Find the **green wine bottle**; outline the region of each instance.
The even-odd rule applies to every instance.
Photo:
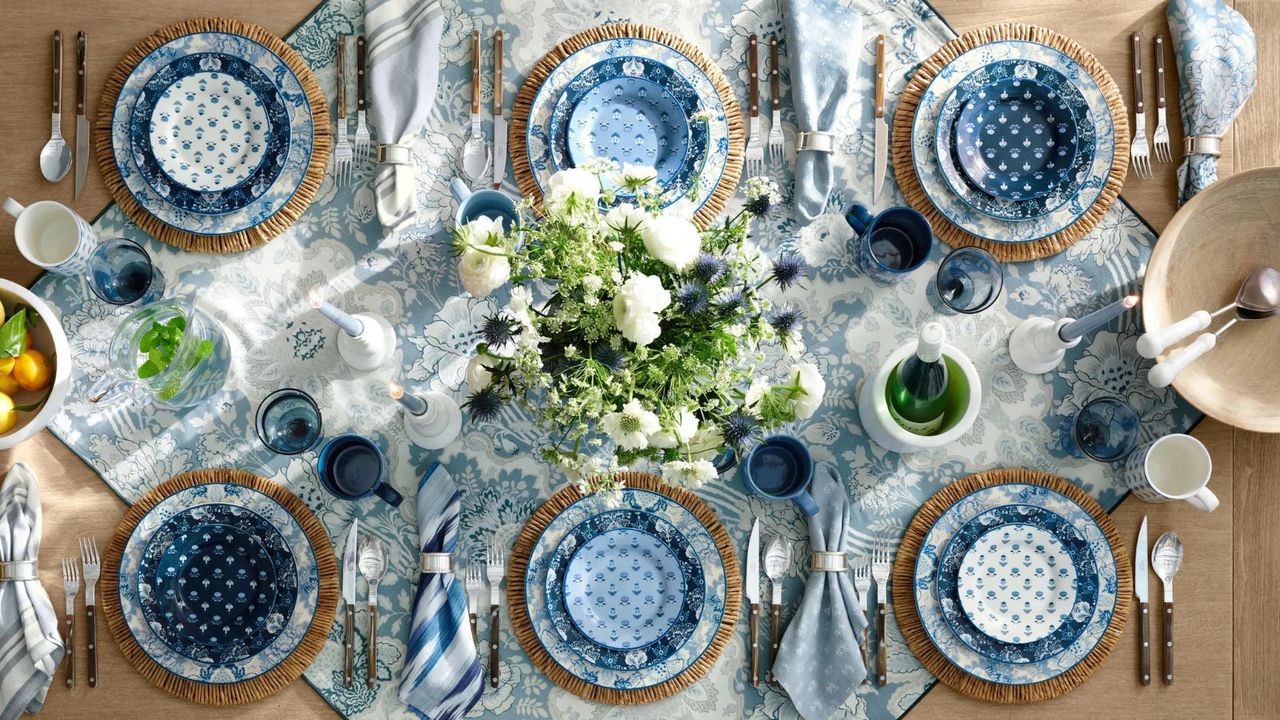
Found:
[[[916,352],[902,361],[891,373],[886,390],[890,415],[901,427],[917,435],[935,435],[941,430],[945,418],[949,394],[949,380],[947,366],[942,357],[942,347],[946,338],[944,327],[935,321],[922,326]]]

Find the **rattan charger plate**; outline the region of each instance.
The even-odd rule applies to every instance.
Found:
[[[336,616],[339,591],[338,564],[324,526],[304,502],[282,485],[241,470],[225,469],[206,469],[188,472],[167,480],[141,497],[126,513],[118,525],[103,557],[102,573],[104,614],[109,628],[126,659],[149,681],[175,696],[201,704],[230,705],[254,702],[276,693],[301,676],[322,650]],[[123,553],[136,527],[151,510],[171,495],[188,488],[210,483],[239,485],[261,492],[280,504],[301,526],[315,555],[319,579],[318,603],[310,625],[294,651],[274,668],[242,682],[219,684],[194,681],[171,672],[152,659],[133,636],[121,609],[118,579]]]
[[[713,666],[732,637],[740,613],[741,597],[741,580],[735,547],[715,512],[692,492],[666,484],[652,474],[621,471],[618,475],[628,489],[647,490],[666,496],[692,513],[710,534],[718,550],[725,569],[727,589],[723,617],[708,649],[687,669],[669,680],[649,687],[632,690],[620,690],[593,685],[571,674],[557,663],[542,645],[532,625],[526,603],[525,576],[533,549],[546,528],[561,512],[584,497],[573,484],[558,491],[533,513],[515,541],[507,577],[509,610],[515,634],[535,667],[557,685],[584,699],[609,705],[632,705],[654,702],[680,692],[704,676]]]
[[[907,202],[927,217],[936,236],[953,247],[977,246],[1005,262],[1022,262],[1050,256],[1061,252],[1089,233],[1098,223],[1119,196],[1129,165],[1129,129],[1124,101],[1118,86],[1102,64],[1078,43],[1051,30],[1027,24],[1001,23],[973,30],[950,41],[921,63],[901,93],[895,113],[892,134],[892,163],[898,184]],[[988,43],[1009,40],[1031,41],[1056,49],[1081,65],[1097,83],[1102,90],[1111,113],[1115,130],[1116,146],[1110,170],[1101,193],[1082,217],[1061,231],[1038,240],[1018,243],[995,242],[973,235],[951,222],[933,204],[921,186],[912,159],[912,128],[917,107],[925,91],[945,66],[967,51]]]
[[[596,43],[617,38],[636,38],[654,41],[678,51],[699,67],[714,86],[724,106],[729,128],[729,146],[727,162],[724,172],[707,201],[692,219],[701,227],[706,227],[721,213],[736,190],[742,172],[745,137],[743,119],[733,90],[720,68],[698,48],[678,35],[649,25],[634,23],[614,23],[588,29],[566,39],[547,52],[532,68],[520,90],[513,107],[508,143],[515,179],[522,194],[534,200],[536,209],[541,209],[542,194],[531,167],[526,138],[533,104],[543,83],[555,68],[571,55]]]
[[[1125,626],[1132,594],[1132,564],[1118,531],[1105,510],[1085,492],[1067,480],[1038,470],[1013,468],[986,471],[960,479],[936,493],[923,504],[907,528],[896,556],[891,583],[898,625],[912,652],[925,668],[945,684],[963,694],[982,701],[1002,703],[1027,703],[1043,701],[1062,695],[1083,683],[1101,666],[1114,648]],[[1103,531],[1115,557],[1118,582],[1116,604],[1110,622],[1095,647],[1073,668],[1055,677],[1034,684],[1020,685],[999,684],[970,675],[951,662],[933,643],[916,610],[914,581],[918,554],[929,531],[948,508],[976,490],[1002,484],[1029,484],[1042,486],[1067,497],[1089,513]]]
[[[310,67],[286,42],[258,25],[236,19],[211,17],[187,20],[166,26],[145,38],[122,58],[106,82],[94,121],[94,153],[107,188],[126,216],[145,232],[158,240],[184,250],[219,254],[240,252],[265,244],[296,222],[314,199],[324,178],[331,149],[331,133],[327,99]],[[300,185],[287,201],[258,225],[236,232],[212,235],[199,234],[175,227],[158,218],[142,206],[129,190],[117,167],[112,132],[114,115],[121,91],[136,67],[157,48],[184,36],[204,32],[218,32],[239,35],[262,45],[281,59],[295,75],[306,94],[312,115],[313,135],[312,152]]]

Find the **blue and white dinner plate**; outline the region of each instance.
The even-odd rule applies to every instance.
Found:
[[[947,509],[930,528],[921,546],[914,570],[915,603],[921,623],[932,642],[949,661],[964,672],[993,683],[1012,685],[1034,684],[1056,677],[1072,669],[1093,651],[1109,627],[1116,607],[1119,582],[1116,560],[1103,530],[1086,510],[1068,497],[1040,485],[1011,483],[982,488],[962,498]],[[947,622],[947,601],[938,591],[940,560],[947,545],[969,521],[991,510],[1010,505],[1021,505],[1037,507],[1059,516],[1074,529],[1088,546],[1096,564],[1098,583],[1097,600],[1079,636],[1061,651],[1035,661],[1013,659],[1006,661],[986,656],[970,647]]]
[[[701,565],[687,538],[668,521],[656,514],[634,510],[604,511],[585,520],[563,538],[548,563],[545,578],[546,607],[562,639],[585,659],[601,667],[626,671],[643,668],[665,660],[682,647],[697,625],[707,589]]]
[[[985,44],[965,52],[942,68],[922,94],[914,116],[911,136],[913,164],[922,189],[935,207],[951,222],[966,232],[992,241],[1016,243],[1035,241],[1065,230],[1083,217],[1103,192],[1117,146],[1112,116],[1101,87],[1079,63],[1060,51],[1036,42],[1005,40]],[[943,109],[952,93],[972,73],[991,64],[1011,60],[1031,61],[1047,67],[1065,77],[1080,95],[1090,118],[1080,128],[1081,139],[1092,128],[1094,146],[1093,159],[1077,172],[1073,169],[1070,180],[1078,187],[1057,197],[1052,193],[1036,201],[1046,200],[1045,208],[1064,198],[1063,202],[1040,215],[1014,220],[1006,219],[1008,213],[1016,213],[1016,201],[1003,201],[1008,209],[1002,218],[979,208],[970,197],[962,197],[955,188],[969,184],[953,155],[937,151],[938,129]],[[986,194],[975,191],[973,195],[982,196]]]
[[[689,84],[696,99],[696,106],[685,100],[678,103],[687,113],[690,106],[690,150],[672,181],[659,198],[663,207],[688,198],[695,213],[710,200],[729,164],[730,124],[726,108],[713,82],[695,62],[679,51],[657,41],[641,38],[610,38],[593,43],[571,54],[554,67],[540,86],[531,104],[525,140],[531,173],[539,190],[545,191],[549,177],[573,161],[568,155],[568,137],[561,146],[559,136],[553,141],[554,115],[560,106],[562,129],[567,129],[568,115],[574,106],[563,100],[571,85],[584,93],[599,84],[592,75],[583,73],[608,60],[618,59],[617,67],[630,60],[643,62],[648,73],[658,72],[660,65]],[[682,95],[677,82],[663,84],[680,101]],[[705,134],[705,147],[699,137],[700,133]]]
[[[936,579],[936,597],[940,603],[945,621],[961,641],[986,657],[1006,663],[1037,662],[1065,650],[1084,630],[1098,598],[1098,578],[1096,562],[1088,544],[1077,530],[1061,516],[1037,506],[1017,504],[998,507],[980,514],[965,523],[949,542],[939,557]],[[1060,543],[1072,563],[1075,579],[1072,590],[1073,600],[1057,618],[1047,619],[1039,636],[1029,642],[1020,637],[1005,641],[982,629],[965,611],[962,594],[965,558],[979,539],[988,533],[1013,525],[1028,525],[1044,530]]]
[[[283,506],[264,493],[233,483],[207,483],[181,490],[163,499],[139,521],[122,552],[118,580],[120,608],[131,635],[147,655],[163,668],[185,679],[212,684],[229,684],[246,681],[270,671],[295,652],[310,627],[321,597],[317,557],[303,528]]]
[[[690,669],[711,645],[725,616],[728,586],[724,564],[715,541],[708,530],[692,512],[670,498],[649,490],[628,488],[619,492],[594,494],[581,498],[554,517],[534,544],[524,578],[525,603],[531,626],[538,641],[552,659],[571,675],[598,687],[621,690],[637,690],[663,683]],[[552,607],[548,587],[563,586],[563,581],[548,575],[558,554],[572,558],[569,552],[560,552],[562,544],[587,520],[618,511],[659,518],[652,527],[671,527],[654,535],[667,539],[681,536],[685,543],[675,554],[695,561],[703,576],[705,591],[696,609],[697,617],[686,639],[665,658],[648,663],[648,653],[636,653],[629,656],[634,665],[626,663],[627,654],[623,655],[624,667],[615,668],[598,665],[583,656],[582,648],[571,641],[572,621]],[[685,563],[681,566],[692,575],[692,565]]]
[[[221,235],[244,231],[261,224],[283,208],[300,188],[308,170],[314,145],[312,111],[309,100],[301,82],[284,60],[262,44],[242,36],[225,32],[197,32],[177,38],[155,49],[136,65],[124,83],[112,114],[111,135],[116,167],[128,191],[143,209],[169,225],[186,232],[202,235]],[[223,55],[238,59],[271,80],[287,114],[288,148],[278,173],[262,192],[241,207],[232,209],[229,202],[223,203],[218,191],[197,193],[205,202],[187,209],[151,185],[143,168],[144,162],[135,155],[130,137],[135,107],[142,101],[147,84],[167,67],[188,55]],[[138,120],[145,124],[151,122],[149,116]]]
[[[257,68],[233,56],[220,53],[198,53],[179,58],[156,73],[145,85],[130,116],[130,148],[140,173],[154,191],[181,209],[209,214],[227,213],[242,208],[264,193],[284,169],[290,142],[288,112],[273,81]]]

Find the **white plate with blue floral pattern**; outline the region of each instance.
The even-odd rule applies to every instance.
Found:
[[[958,576],[959,599],[967,617],[986,635],[1002,642],[1013,644],[1031,643],[1048,636],[1061,627],[1075,605],[1077,574],[1073,563],[1059,539],[1042,528],[1026,523],[1013,523],[991,530],[976,540],[963,557]]]

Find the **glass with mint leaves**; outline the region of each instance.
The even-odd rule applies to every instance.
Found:
[[[99,404],[129,398],[171,409],[183,409],[201,404],[224,387],[230,368],[230,349],[220,324],[212,317],[198,308],[191,298],[172,298],[144,306],[126,318],[113,338],[109,352],[110,370],[89,390],[89,400]]]

